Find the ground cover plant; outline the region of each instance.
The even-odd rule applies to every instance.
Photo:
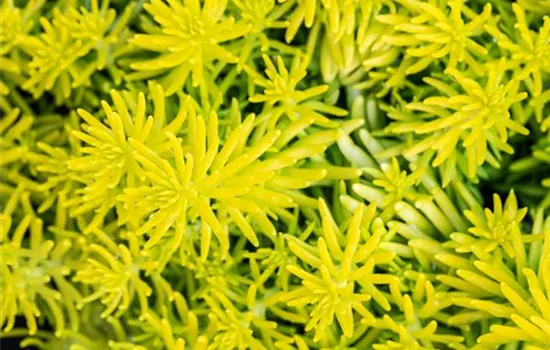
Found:
[[[550,0],[55,0],[2,0],[0,7],[0,343],[7,348],[91,350],[335,349],[550,349]]]

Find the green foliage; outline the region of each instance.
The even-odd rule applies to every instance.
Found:
[[[57,0],[3,0],[0,5],[0,338],[5,347],[84,350],[347,349],[518,349],[550,349],[550,6],[547,0],[488,1],[396,0]]]

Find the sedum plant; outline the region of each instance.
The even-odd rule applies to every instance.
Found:
[[[140,77],[147,78],[154,77],[167,71],[173,71],[164,79],[163,84],[168,94],[174,93],[183,86],[188,76],[191,72],[193,86],[204,85],[212,82],[204,68],[210,66],[213,61],[219,61],[227,63],[238,63],[238,58],[229,51],[219,44],[241,37],[250,30],[250,24],[236,23],[233,18],[223,18],[224,11],[227,5],[227,1],[209,1],[202,5],[197,1],[171,1],[167,3],[163,0],[158,0],[144,5],[145,10],[151,14],[159,26],[149,33],[143,34],[136,34],[132,40],[133,44],[143,49],[158,52],[158,57],[131,64],[132,69],[143,72]]]
[[[390,263],[393,257],[393,253],[377,249],[377,245],[381,238],[381,230],[366,235],[365,242],[361,244],[362,226],[368,229],[373,219],[374,207],[365,208],[360,204],[354,212],[345,235],[336,227],[326,204],[320,200],[319,207],[322,219],[323,235],[317,242],[317,249],[289,237],[288,247],[301,260],[316,270],[314,275],[295,265],[288,266],[287,270],[302,280],[302,286],[289,291],[280,297],[290,306],[303,306],[309,304],[313,306],[305,330],[315,329],[314,341],[319,340],[325,331],[336,319],[345,337],[352,337],[354,330],[354,314],[356,313],[370,322],[374,317],[363,303],[371,298],[384,308],[389,309],[388,299],[378,290],[377,285],[388,284],[394,297],[398,294],[397,279],[393,276],[373,272],[376,265]],[[343,248],[338,241],[345,241]]]
[[[436,151],[436,155],[431,165],[435,167],[442,165],[446,168],[443,181],[448,182],[450,178],[455,177],[460,157],[464,157],[466,164],[465,174],[470,178],[476,177],[476,168],[490,161],[498,168],[499,152],[513,153],[513,148],[507,143],[509,131],[528,135],[529,130],[514,120],[510,113],[511,106],[526,98],[526,92],[518,92],[519,80],[513,79],[503,84],[504,60],[489,66],[487,79],[483,87],[476,81],[465,76],[454,68],[448,68],[447,72],[458,84],[465,93],[459,93],[452,86],[441,81],[425,78],[425,82],[447,96],[429,96],[421,102],[414,102],[407,104],[406,109],[420,112],[419,119],[424,121],[411,120],[397,121],[389,126],[389,131],[397,134],[411,132],[425,136],[406,151],[406,155],[413,155],[430,150]],[[452,153],[460,142],[463,150],[462,154]]]
[[[446,68],[455,68],[459,62],[464,62],[478,75],[483,69],[478,63],[475,57],[487,55],[487,49],[480,45],[473,39],[483,33],[481,29],[484,24],[490,17],[492,8],[489,2],[480,14],[473,16],[469,13],[470,9],[461,1],[451,1],[447,2],[448,11],[429,2],[415,1],[410,2],[402,1],[395,1],[415,16],[394,14],[390,15],[381,15],[376,18],[380,22],[394,26],[396,32],[383,38],[383,40],[392,45],[406,47],[405,55],[413,58],[414,63],[407,68],[406,73],[413,74],[423,70],[430,66],[433,62],[440,59],[446,62]],[[469,22],[465,22],[464,17],[468,18]]]
[[[0,10],[0,347],[85,350],[184,350],[473,349],[540,350],[550,348],[550,75],[549,8],[547,0],[488,1],[367,0],[90,0],[26,1],[4,0]]]
[[[515,3],[511,6],[517,19],[517,23],[514,27],[516,30],[517,42],[513,41],[498,29],[498,27],[486,25],[486,30],[495,37],[499,46],[508,51],[510,55],[509,68],[518,72],[517,79],[522,80],[530,78],[528,85],[534,96],[540,95],[542,91],[543,80],[542,75],[548,74],[550,69],[548,41],[550,34],[550,20],[546,15],[543,19],[543,24],[538,33],[531,30],[525,16],[525,12],[519,4]]]
[[[28,78],[20,87],[32,93],[35,98],[39,97],[46,91],[52,91],[58,104],[70,96],[72,89],[85,85],[89,82],[90,77],[96,70],[102,70],[113,61],[121,39],[124,40],[124,30],[133,6],[128,6],[123,14],[117,19],[115,9],[109,9],[109,1],[104,1],[100,7],[98,1],[93,0],[89,9],[85,7],[73,8],[64,11],[57,9],[53,10],[52,18],[41,17],[40,22],[43,32],[37,37],[31,36],[24,39],[23,47],[27,47],[28,52],[32,59],[28,64]],[[118,80],[120,76],[117,71],[117,67],[113,65],[109,70],[113,73],[113,79]]]

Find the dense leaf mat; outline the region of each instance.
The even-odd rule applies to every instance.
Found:
[[[550,0],[207,0],[1,0],[0,161],[1,343],[41,349],[101,350],[210,349],[550,349]]]

